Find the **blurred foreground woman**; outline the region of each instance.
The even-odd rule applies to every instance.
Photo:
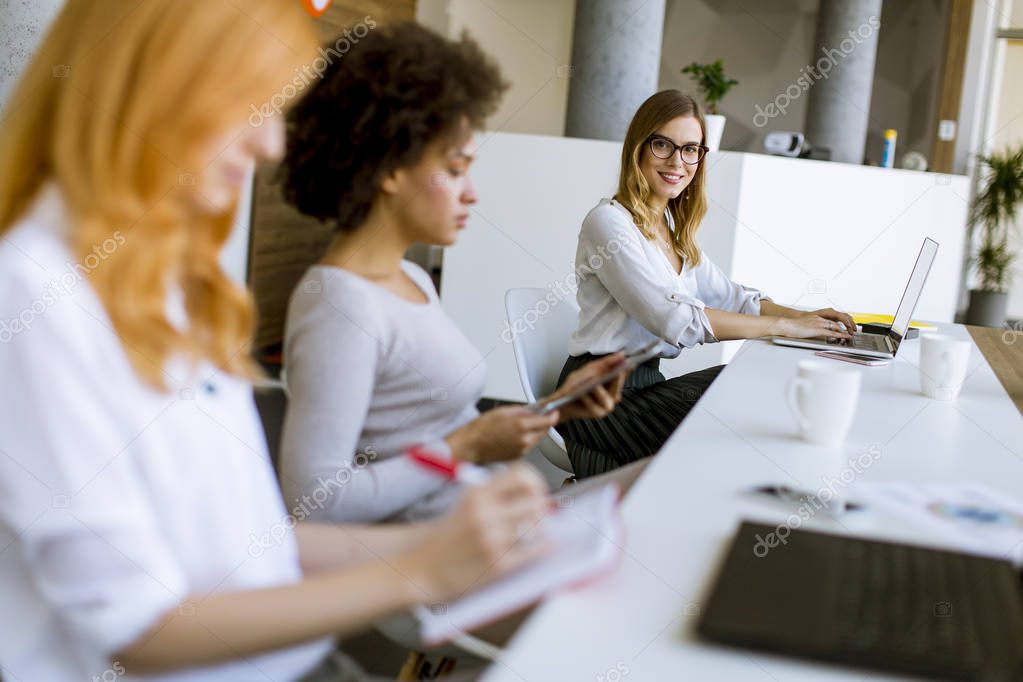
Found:
[[[0,129],[0,537],[0,665],[5,679],[39,681],[80,679],[295,680],[364,679],[360,671],[334,648],[333,638],[415,604],[449,599],[542,553],[542,543],[517,542],[517,530],[538,521],[547,506],[542,480],[518,466],[467,493],[452,514],[433,523],[372,527],[295,524],[297,513],[282,504],[251,395],[251,380],[259,374],[248,353],[253,316],[251,297],[227,278],[217,262],[247,169],[254,161],[276,159],[284,150],[282,115],[247,123],[252,109],[299,93],[303,66],[317,59],[314,33],[295,0],[181,0],[133,4],[112,0],[69,0],[21,81]]]

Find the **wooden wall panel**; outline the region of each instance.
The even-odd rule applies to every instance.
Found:
[[[265,164],[257,169],[253,193],[248,280],[256,300],[258,319],[254,342],[257,350],[272,348],[282,341],[287,302],[294,287],[307,267],[318,259],[332,237],[330,229],[317,221],[300,214],[285,203],[282,196],[275,164]],[[368,14],[379,25],[394,21],[415,19],[415,0],[335,0],[326,13],[316,20],[323,43],[331,43],[347,28],[363,20]]]
[[[936,121],[937,126],[943,120],[956,121],[958,134],[958,121],[962,92],[971,15],[974,0],[952,0],[946,40],[946,52],[943,68]],[[955,140],[940,140],[935,130],[930,170],[943,173],[953,173],[955,147]]]

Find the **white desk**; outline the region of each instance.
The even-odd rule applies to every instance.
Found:
[[[828,452],[799,441],[782,392],[799,359],[813,357],[812,351],[777,347],[761,341],[748,341],[637,482],[622,506],[628,535],[621,563],[614,572],[590,584],[558,596],[538,609],[510,644],[506,658],[488,671],[487,682],[509,680],[533,682],[584,680],[753,680],[773,682],[898,678],[700,642],[693,634],[702,602],[707,599],[723,557],[741,518],[782,524],[793,509],[741,492],[759,483],[784,482],[820,490],[819,464]],[[881,455],[858,476],[859,480],[978,481],[1015,496],[1023,495],[1023,419],[975,345],[968,378],[957,403],[933,402],[918,393],[918,340],[907,341],[896,361],[885,367],[864,367],[862,396],[843,458],[855,457],[876,445]],[[839,522],[816,517],[802,525],[806,528],[862,533],[885,538],[941,542],[869,511],[846,516]],[[964,326],[943,324],[942,331],[969,339]]]

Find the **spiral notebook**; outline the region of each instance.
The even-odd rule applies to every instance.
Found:
[[[450,604],[435,605],[420,613],[420,637],[426,645],[434,646],[448,641],[460,633],[497,620],[557,591],[576,585],[612,569],[620,555],[624,533],[619,510],[619,490],[617,484],[611,483],[574,497],[560,496],[552,512],[538,525],[538,530],[550,543],[553,550],[542,558]]]

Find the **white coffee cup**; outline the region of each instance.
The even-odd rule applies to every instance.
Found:
[[[921,392],[929,398],[946,401],[955,400],[961,389],[965,379],[970,355],[971,341],[945,335],[927,334],[921,335],[920,366]]]
[[[845,367],[837,362],[821,360],[803,360],[798,363],[797,376],[791,379],[787,387],[787,399],[791,410],[796,417],[802,437],[812,443],[822,445],[836,445],[844,441],[853,420],[858,402],[861,382],[861,371]]]

